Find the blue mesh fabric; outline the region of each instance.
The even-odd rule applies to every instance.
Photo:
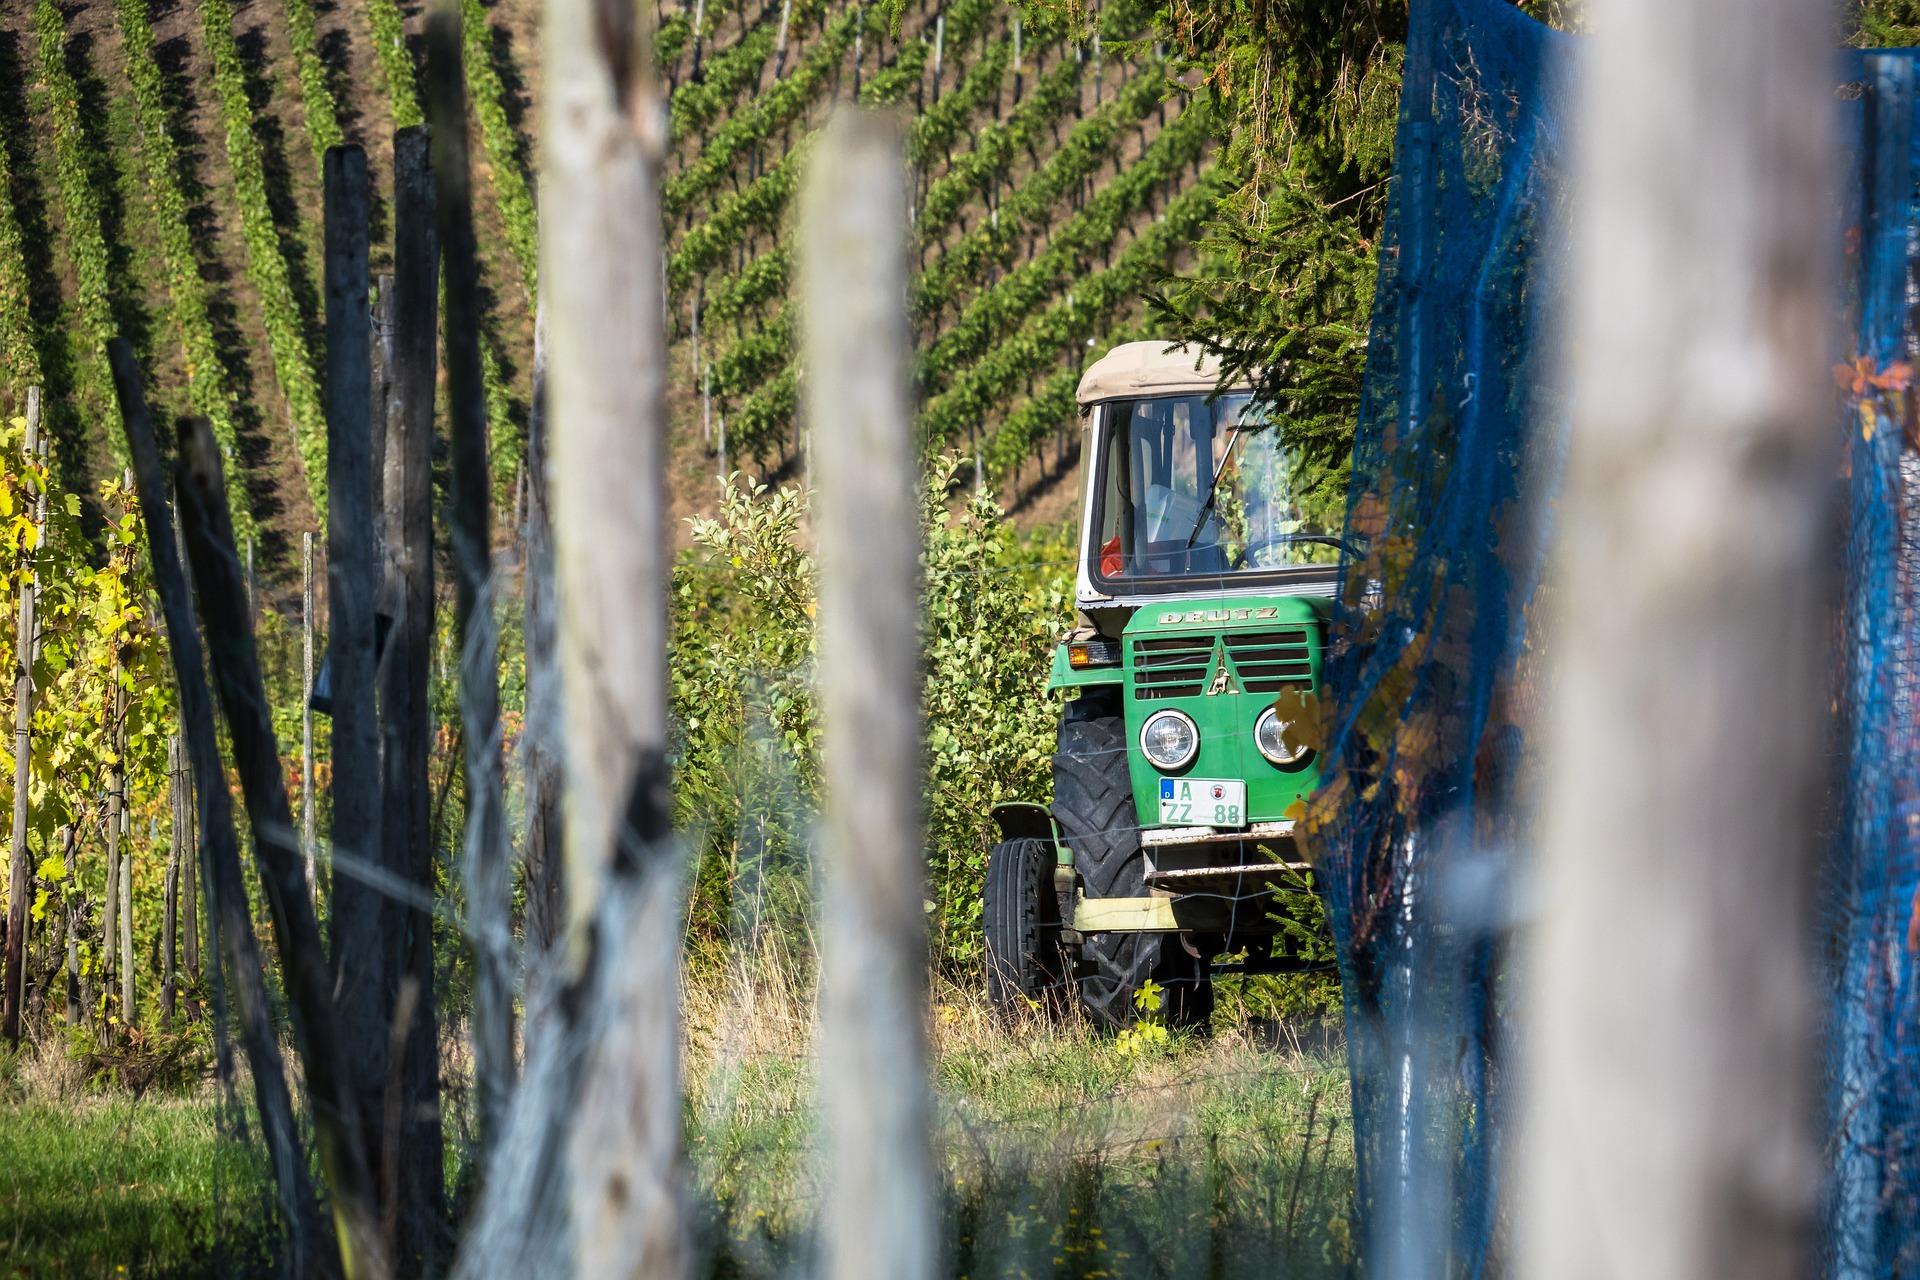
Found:
[[[1328,899],[1345,984],[1358,1174],[1356,1209],[1372,1275],[1481,1275],[1503,1271],[1502,1160],[1512,1030],[1504,912],[1510,852],[1526,844],[1527,746],[1541,633],[1531,624],[1566,437],[1567,408],[1553,376],[1564,251],[1565,127],[1573,44],[1499,0],[1416,0],[1413,8],[1395,162],[1354,462],[1340,603],[1326,674],[1327,779],[1302,824]],[[1920,618],[1920,462],[1910,370],[1920,346],[1920,200],[1916,200],[1916,51],[1852,51],[1840,68],[1848,176],[1839,220],[1847,255],[1844,303],[1852,353],[1836,371],[1847,394],[1849,503],[1839,635],[1832,850],[1823,875],[1828,970],[1827,1113],[1831,1175],[1821,1250],[1827,1276],[1920,1278]]]
[[[1340,608],[1326,674],[1329,776],[1303,823],[1328,900],[1342,966],[1353,1083],[1359,1217],[1371,1275],[1433,1275],[1439,1257],[1452,1275],[1497,1273],[1505,1250],[1500,1203],[1502,1121],[1508,1105],[1504,897],[1505,853],[1525,832],[1520,800],[1535,651],[1527,627],[1547,531],[1538,495],[1557,486],[1567,413],[1552,376],[1554,317],[1562,285],[1567,57],[1573,42],[1499,0],[1438,0],[1413,5],[1396,153],[1354,458]]]
[[[1849,399],[1848,514],[1839,673],[1837,778],[1833,845],[1824,886],[1829,923],[1828,1119],[1832,1168],[1824,1244],[1825,1273],[1836,1278],[1920,1276],[1920,1025],[1915,966],[1920,957],[1920,741],[1916,737],[1917,652],[1915,571],[1920,565],[1920,462],[1913,451],[1914,417],[1909,378],[1914,342],[1915,142],[1915,51],[1874,51],[1852,56],[1845,70],[1846,135],[1858,158],[1844,211],[1854,353],[1837,371]]]

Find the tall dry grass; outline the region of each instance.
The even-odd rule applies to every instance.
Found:
[[[1344,1046],[1323,1024],[1228,1022],[1204,1036],[1173,1035],[1165,1047],[1134,1051],[1076,1017],[1053,1021],[1038,1010],[1009,1024],[972,989],[941,982],[934,988],[930,1020],[947,1265],[955,1276],[1344,1275],[1351,1257],[1346,1221],[1353,1180]],[[704,1270],[713,1275],[770,1276],[810,1264],[820,1184],[816,1139],[813,1060],[817,1029],[807,957],[768,937],[756,952],[690,975],[684,990],[688,1144],[700,1210]]]

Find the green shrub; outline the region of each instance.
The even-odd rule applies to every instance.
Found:
[[[804,925],[808,907],[807,828],[818,804],[820,728],[812,683],[814,566],[801,541],[809,501],[799,490],[744,489],[730,482],[717,519],[692,521],[692,536],[707,558],[683,563],[675,574],[675,630],[672,662],[678,817],[697,842],[700,858],[694,915],[696,955],[733,937],[751,896],[750,919]],[[989,498],[975,497],[950,511],[947,498],[959,460],[947,457],[933,467],[923,489],[927,852],[933,959],[950,974],[974,974],[982,958],[978,903],[989,849],[996,838],[988,810],[1002,799],[1045,800],[1058,710],[1044,690],[1051,650],[1067,618],[1070,571],[1063,565],[1029,568],[1033,556]]]

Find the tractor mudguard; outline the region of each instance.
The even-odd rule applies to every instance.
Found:
[[[1123,684],[1125,677],[1124,669],[1119,665],[1104,666],[1075,669],[1070,664],[1067,644],[1063,643],[1055,647],[1047,688],[1050,693],[1058,690],[1110,685],[1115,686]]]

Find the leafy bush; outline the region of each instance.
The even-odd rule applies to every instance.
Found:
[[[743,926],[782,921],[803,930],[809,904],[808,825],[818,805],[820,728],[813,690],[814,563],[801,542],[809,501],[800,490],[744,489],[730,482],[717,519],[692,521],[693,538],[707,557],[683,563],[676,573],[672,669],[679,819],[697,842],[699,861],[694,918],[696,955],[725,943]],[[923,489],[928,848],[927,864],[934,960],[949,973],[973,973],[982,959],[978,901],[994,830],[988,810],[1000,800],[1046,798],[1057,708],[1044,692],[1050,652],[1066,622],[1070,575],[1062,565],[1028,566],[1031,555],[990,498],[975,497],[950,511],[947,498],[959,460],[948,457],[933,467]]]

